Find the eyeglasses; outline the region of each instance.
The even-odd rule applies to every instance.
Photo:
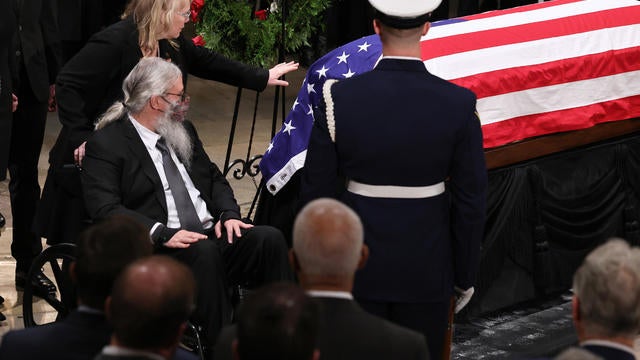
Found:
[[[183,17],[187,20],[189,20],[190,19],[191,11],[190,9],[185,12],[177,12],[177,14]]]
[[[165,95],[171,95],[179,97],[181,102],[189,101],[190,100],[190,96],[185,92],[181,93],[172,93],[166,92]],[[166,101],[167,101],[163,96],[162,98]]]

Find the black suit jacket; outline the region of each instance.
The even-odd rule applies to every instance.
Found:
[[[629,352],[613,347],[605,345],[586,344],[581,347],[587,350],[592,353],[606,360],[634,360],[635,356]]]
[[[54,83],[60,66],[61,54],[57,23],[55,16],[55,1],[41,0],[10,0],[13,4],[12,8],[16,7],[18,18],[18,30],[14,37],[14,45],[20,70],[24,70],[28,76],[24,79],[17,79],[18,74],[14,74],[14,87],[21,86],[30,86],[36,98],[42,102],[47,102],[49,95],[49,85]],[[10,9],[3,9],[3,11],[10,11]]]
[[[13,90],[12,81],[12,74],[16,74],[15,61],[15,50],[12,44],[14,34],[16,30],[16,20],[13,11],[2,11],[0,14],[0,181],[5,179],[7,170],[9,156],[12,122],[13,118],[12,109],[12,94]],[[5,0],[6,4],[10,2]]]
[[[0,359],[9,360],[39,360],[44,359],[59,360],[85,360],[90,359],[99,354],[103,347],[109,343],[112,331],[104,316],[100,314],[77,311],[73,311],[67,317],[60,321],[26,329],[11,331],[4,335],[0,344]],[[179,348],[174,355],[174,360],[193,360],[198,359],[195,355]]]
[[[420,360],[429,359],[426,342],[423,335],[370,314],[365,311],[355,302],[350,300],[325,297],[317,297],[320,307],[320,320],[318,336],[318,348],[320,352],[320,358],[326,360],[352,360],[356,359],[379,360],[397,359],[402,360]],[[231,345],[236,336],[236,326],[234,325],[223,329],[214,350],[214,360],[232,360]]]
[[[85,360],[91,358],[101,351],[102,347],[110,341],[111,330],[103,315],[84,312],[74,311],[61,321],[27,329],[8,332],[2,339],[0,346],[0,359],[21,359],[25,360],[48,359],[80,359]]]
[[[85,158],[83,162],[84,170],[81,175],[85,204],[92,219],[101,219],[113,214],[124,214],[137,219],[150,230],[156,222],[166,224],[168,215],[165,195],[160,178],[144,144],[130,120],[125,116],[95,133],[87,142]],[[185,120],[184,125],[193,140],[193,154],[189,174],[211,214],[217,219],[223,211],[225,218],[240,218],[240,211],[230,186],[216,165],[211,162],[205,151],[193,125]]]
[[[93,358],[95,360],[153,360],[153,358],[152,357],[140,356],[135,356],[115,355],[100,354]]]

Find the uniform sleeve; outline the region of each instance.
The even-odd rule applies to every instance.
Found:
[[[262,91],[266,88],[269,77],[269,71],[262,68],[250,66],[240,62],[225,57],[207,48],[196,46],[188,39],[181,35],[180,48],[182,53],[185,58],[189,73],[201,78],[218,81],[234,86],[246,88],[258,91]]]
[[[336,146],[332,139],[327,125],[325,100],[323,100],[316,111],[315,118],[309,141],[304,169],[302,169],[301,190],[301,206],[315,199],[322,197],[330,197],[335,198],[337,195],[338,167]]]
[[[453,245],[454,277],[455,285],[463,289],[467,289],[474,285],[480,258],[480,248],[484,233],[485,213],[487,185],[487,173],[483,149],[481,125],[475,110],[475,96],[468,110],[468,120],[460,131],[455,146],[453,161],[450,176],[450,184],[452,197],[451,214],[451,221]]]

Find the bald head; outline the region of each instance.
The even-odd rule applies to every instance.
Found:
[[[318,199],[307,204],[298,215],[295,221],[293,231],[293,249],[298,260],[301,270],[304,274],[316,276],[352,276],[355,272],[359,263],[363,246],[363,227],[358,215],[352,210],[343,204],[333,199]]]
[[[109,316],[114,329],[114,335],[123,346],[138,349],[152,349],[161,348],[177,344],[182,324],[188,319],[194,305],[195,283],[191,270],[184,265],[166,256],[152,256],[137,261],[128,266],[118,278],[114,285],[109,308]]]

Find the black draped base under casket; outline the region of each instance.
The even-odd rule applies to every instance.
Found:
[[[487,219],[475,294],[470,304],[464,311],[469,315],[479,315],[571,288],[572,275],[588,252],[611,237],[622,237],[634,245],[640,245],[640,132],[625,137],[593,144],[489,171],[489,186],[487,208]],[[298,206],[299,173],[275,197],[263,190],[256,214],[256,223],[274,225],[282,230],[290,243],[291,228]]]

